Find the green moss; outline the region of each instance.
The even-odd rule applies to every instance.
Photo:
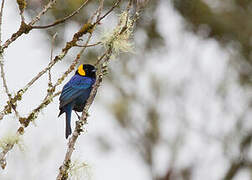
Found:
[[[17,0],[17,1],[19,8],[20,12],[22,13],[26,7],[27,5],[27,4],[26,0]]]
[[[21,127],[18,129],[18,133],[21,135],[25,134],[24,133],[24,129],[25,128]]]
[[[6,103],[9,104],[5,106],[4,111],[5,116],[6,115],[11,113],[12,111],[11,107],[9,103],[9,101]]]
[[[21,25],[19,31],[24,32],[22,33],[28,34],[32,28],[32,26],[28,25],[24,22],[22,20]]]
[[[81,29],[80,29],[78,33],[82,34],[80,35],[83,36],[81,35],[88,33],[86,32],[92,33],[93,31],[93,29],[94,25],[90,23],[87,23],[83,25]]]
[[[29,120],[26,118],[20,117],[19,120],[20,124],[24,125],[24,127],[27,127],[29,124]]]

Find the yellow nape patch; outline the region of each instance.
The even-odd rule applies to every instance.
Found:
[[[78,72],[81,76],[85,76],[86,74],[86,73],[83,68],[83,64],[81,64],[78,68]]]

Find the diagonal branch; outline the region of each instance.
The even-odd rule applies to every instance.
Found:
[[[87,4],[89,0],[86,0],[79,8],[69,15],[62,19],[57,20],[53,23],[48,25],[42,26],[32,26],[33,29],[43,29],[52,27],[65,22],[66,21],[71,18],[78,13],[79,13],[80,10]]]
[[[29,24],[31,27],[33,25],[40,20],[41,16],[45,14],[48,10],[52,8],[55,3],[56,5],[56,1],[58,0],[49,0],[48,4],[43,8],[43,10],[39,13],[38,14],[35,18],[33,18]]]
[[[118,0],[105,14],[98,19],[97,20],[94,24],[94,25],[99,24],[102,19],[103,19],[114,10],[114,8],[118,6],[121,1],[122,0]]]

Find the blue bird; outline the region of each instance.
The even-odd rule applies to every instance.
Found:
[[[66,127],[65,134],[66,140],[71,133],[72,133],[71,126],[71,114],[72,110],[79,112],[82,112],[86,103],[86,102],[89,97],[94,83],[95,83],[96,79],[96,69],[93,65],[87,64],[81,64],[75,74],[70,80],[67,84],[65,84],[62,91],[59,99],[60,103],[59,107],[60,111],[58,118],[61,114],[66,113]]]

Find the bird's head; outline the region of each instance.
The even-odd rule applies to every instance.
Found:
[[[82,64],[78,67],[78,71],[77,69],[76,74],[80,74],[78,75],[88,77],[95,78],[96,78],[96,69],[93,65],[87,64]]]

